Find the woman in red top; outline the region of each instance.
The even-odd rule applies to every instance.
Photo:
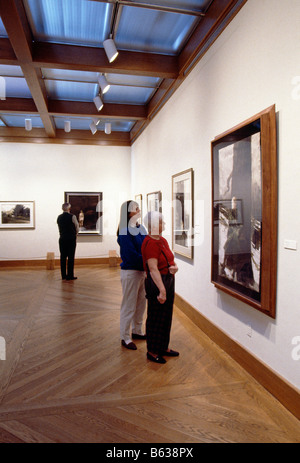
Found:
[[[178,352],[169,349],[170,332],[171,328],[174,297],[174,275],[179,270],[174,260],[174,256],[169,247],[167,240],[161,236],[164,226],[163,215],[155,211],[148,213],[145,219],[149,235],[144,239],[141,250],[145,269],[147,276],[145,283],[146,295],[148,302],[147,319],[146,323],[147,355],[148,359],[157,363],[165,363],[166,361],[162,356],[179,356]]]

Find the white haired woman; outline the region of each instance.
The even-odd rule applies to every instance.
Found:
[[[146,215],[144,221],[149,233],[143,241],[141,252],[143,257],[144,266],[147,276],[145,283],[147,302],[148,300],[146,327],[147,351],[147,358],[152,361],[160,364],[167,363],[163,356],[178,356],[179,353],[169,348],[169,344],[173,310],[175,283],[174,275],[179,270],[174,260],[174,256],[169,247],[167,240],[161,236],[165,225],[162,214],[156,211],[152,211]]]

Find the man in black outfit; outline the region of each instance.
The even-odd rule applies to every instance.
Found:
[[[74,276],[74,260],[76,245],[76,240],[77,234],[79,230],[79,225],[76,216],[70,213],[71,204],[65,202],[62,206],[63,213],[57,217],[57,222],[60,236],[59,241],[60,254],[61,274],[63,280],[74,280],[78,278]]]

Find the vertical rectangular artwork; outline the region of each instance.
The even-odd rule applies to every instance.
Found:
[[[173,252],[191,259],[193,258],[193,170],[189,169],[178,174],[172,175],[172,242]]]
[[[212,143],[212,179],[213,183],[212,196],[212,281],[216,287],[249,304],[274,318],[276,297],[277,231],[277,164],[275,107],[273,106],[218,137]]]

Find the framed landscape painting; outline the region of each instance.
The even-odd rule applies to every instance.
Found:
[[[211,281],[218,288],[272,317],[275,318],[276,308],[277,241],[277,151],[275,106],[274,105],[214,139],[211,143],[212,167],[212,250]]]
[[[79,235],[102,235],[103,231],[103,206],[102,202],[103,196],[101,192],[65,192],[65,202],[71,203],[71,213],[75,215],[79,224]]]
[[[172,176],[172,247],[174,252],[190,259],[193,259],[193,169],[189,169],[187,170]]]
[[[35,229],[35,205],[34,201],[0,201],[0,229]]]

